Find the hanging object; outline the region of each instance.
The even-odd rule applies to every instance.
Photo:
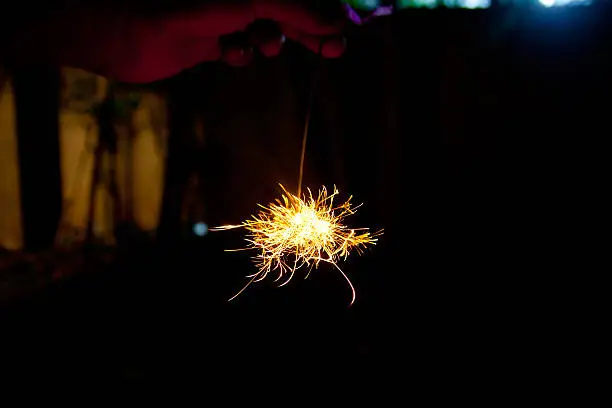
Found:
[[[372,233],[366,228],[352,228],[344,223],[346,218],[354,213],[360,207],[351,205],[351,197],[340,205],[333,203],[339,192],[335,186],[330,194],[324,185],[315,195],[309,188],[306,194],[302,194],[303,173],[309,125],[317,79],[315,74],[311,87],[302,141],[297,194],[292,194],[281,185],[282,197],[267,206],[260,205],[261,211],[249,219],[237,225],[227,225],[211,229],[211,231],[220,231],[240,228],[244,228],[247,232],[246,240],[248,244],[246,248],[231,251],[252,250],[257,253],[252,257],[258,271],[248,276],[249,282],[235,295],[228,300],[233,300],[254,282],[263,281],[270,273],[278,275],[275,280],[283,287],[291,280],[297,270],[307,269],[306,279],[313,268],[317,268],[322,262],[333,265],[350,285],[352,306],[356,296],[354,287],[348,277],[339,266],[339,262],[346,259],[352,252],[362,253],[365,247],[376,243],[382,231]]]

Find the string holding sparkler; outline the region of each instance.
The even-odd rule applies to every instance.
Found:
[[[313,77],[307,109],[301,151],[297,195],[292,194],[281,185],[282,194],[280,198],[267,206],[258,205],[262,209],[255,215],[238,225],[228,225],[210,229],[216,231],[243,228],[247,231],[247,247],[231,251],[255,250],[258,254],[252,257],[258,272],[248,276],[249,281],[230,301],[234,299],[247,289],[252,283],[262,281],[271,273],[278,273],[275,282],[281,282],[278,286],[284,286],[292,280],[296,271],[302,268],[308,268],[307,279],[313,268],[317,268],[321,262],[332,264],[341,274],[348,284],[352,295],[350,305],[354,303],[356,296],[355,288],[349,278],[338,265],[338,261],[345,260],[353,250],[360,254],[366,246],[375,244],[382,230],[372,234],[367,228],[351,228],[342,223],[346,217],[354,214],[361,205],[353,206],[351,202],[352,197],[340,205],[334,204],[334,199],[340,193],[335,186],[330,194],[324,185],[315,196],[309,188],[306,194],[302,194],[303,173],[312,108],[319,72]],[[322,60],[323,41],[319,47],[318,59]]]
[[[312,114],[312,109],[314,102],[314,98],[320,73],[322,62],[322,52],[325,41],[323,39],[319,46],[317,57],[319,64],[319,71],[313,77],[309,92],[309,97],[307,107],[304,129],[302,140],[300,159],[297,190],[297,196],[301,198],[301,192],[303,180],[303,175],[306,152],[311,114]]]

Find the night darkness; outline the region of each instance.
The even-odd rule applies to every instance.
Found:
[[[479,395],[512,385],[518,389],[553,380],[542,371],[562,369],[559,325],[572,314],[559,297],[577,251],[566,251],[575,209],[571,192],[585,161],[575,141],[607,132],[612,65],[609,3],[595,0],[589,7],[493,7],[486,9],[406,9],[347,31],[348,48],[340,59],[323,60],[290,40],[277,58],[257,57],[249,66],[237,68],[208,62],[166,80],[130,88],[155,90],[167,100],[169,134],[162,211],[155,235],[129,224],[118,226],[116,246],[109,248],[87,242],[80,249],[74,272],[31,279],[18,261],[3,261],[0,273],[2,370],[6,377],[45,382],[47,378],[208,383],[242,384],[255,378],[265,384],[291,380],[328,384],[329,379],[342,377],[353,391],[393,378],[407,394],[476,387]],[[247,253],[228,253],[223,250],[243,246],[241,231],[211,232],[200,238],[192,229],[198,221],[211,226],[238,223],[279,195],[278,183],[296,188],[301,137],[313,75],[318,75],[307,150],[304,184],[313,188],[337,185],[343,197],[365,204],[348,222],[386,232],[363,256],[352,255],[342,267],[357,289],[357,302],[349,308],[350,290],[333,268],[323,265],[305,281],[299,275],[282,289],[267,281],[255,285],[229,304],[227,300],[246,283],[244,276],[254,272]],[[20,67],[13,74],[17,115],[25,254],[50,253],[61,207],[59,171],[41,172],[40,168],[59,168],[57,141],[39,134],[54,134],[57,83],[52,68]],[[4,249],[6,260],[24,256]],[[196,123],[204,136],[197,139]]]

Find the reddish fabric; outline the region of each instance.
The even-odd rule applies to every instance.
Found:
[[[126,82],[149,82],[165,78],[205,61],[213,61],[221,58],[234,65],[243,65],[248,62],[252,44],[222,50],[220,41],[223,37],[248,30],[255,20],[274,20],[282,33],[259,46],[264,54],[270,56],[278,53],[285,36],[300,43],[314,51],[318,51],[322,40],[327,40],[322,50],[322,56],[333,58],[341,55],[346,47],[340,34],[349,20],[345,10],[339,1],[323,2],[324,10],[315,10],[298,2],[258,0],[250,2],[238,2],[216,1],[185,11],[161,13],[141,13],[133,9],[105,8],[79,5],[57,9],[36,21],[21,21],[11,44],[17,59],[21,61],[49,62],[79,67]]]

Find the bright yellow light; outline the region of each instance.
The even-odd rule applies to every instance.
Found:
[[[211,229],[215,231],[243,228],[248,231],[246,239],[248,243],[247,247],[239,250],[254,250],[258,252],[253,258],[258,269],[257,273],[248,276],[252,280],[229,301],[240,295],[251,283],[265,279],[269,273],[275,272],[279,274],[275,281],[281,281],[281,287],[291,280],[297,270],[303,267],[309,267],[306,279],[313,267],[317,268],[322,261],[331,264],[339,271],[349,284],[352,294],[351,305],[355,299],[355,290],[350,280],[338,265],[338,261],[346,259],[352,250],[361,255],[363,247],[377,242],[377,238],[383,232],[370,233],[367,228],[354,229],[343,224],[344,218],[355,213],[359,206],[353,207],[350,202],[352,197],[342,204],[334,206],[334,198],[339,193],[335,186],[331,195],[324,186],[315,197],[310,190],[301,198],[288,192],[281,184],[283,193],[280,199],[266,207],[260,205],[261,211],[239,225],[229,225]]]

